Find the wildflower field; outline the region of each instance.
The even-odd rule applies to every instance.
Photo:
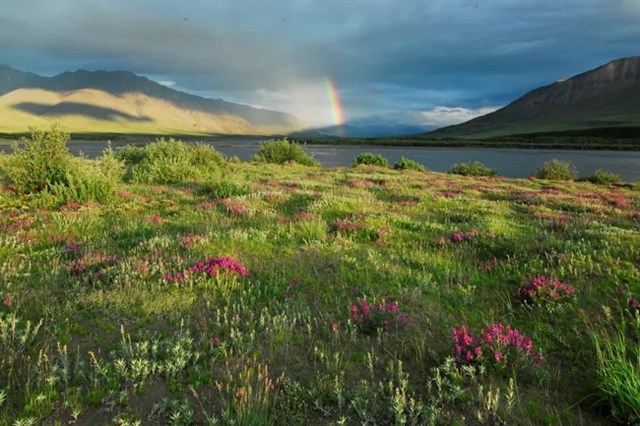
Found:
[[[17,191],[15,157],[0,157],[0,425],[64,424],[236,424],[241,425],[368,424],[622,424],[640,421],[640,191],[638,187],[609,186],[578,182],[465,176],[371,166],[331,169],[295,164],[245,163],[224,159],[196,165],[198,175],[175,175],[143,162],[153,155],[142,150],[95,160],[73,159],[75,165],[109,180],[108,192],[91,191],[81,184],[72,197],[57,186],[35,192]]]

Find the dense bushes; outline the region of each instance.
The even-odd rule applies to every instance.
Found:
[[[399,161],[394,164],[394,169],[401,170],[414,170],[422,172],[426,170],[424,166],[417,162],[406,157],[402,156]]]
[[[565,161],[554,159],[545,162],[542,166],[538,167],[536,175],[539,179],[558,180],[574,180],[577,176],[577,172],[575,167],[572,163]]]
[[[123,160],[128,168],[126,176],[128,181],[140,183],[154,183],[158,184],[179,182],[184,180],[202,178],[216,172],[224,161],[224,157],[208,145],[202,144],[188,145],[181,141],[172,138],[168,139],[161,138],[143,147],[128,146],[119,149],[116,154],[117,158]]]
[[[475,162],[471,162],[456,164],[451,167],[450,173],[455,174],[466,176],[495,176],[497,173],[495,169],[490,168],[486,166],[482,163],[478,161],[473,161]]]
[[[380,154],[376,154],[368,152],[360,154],[354,158],[352,162],[352,166],[355,167],[359,165],[370,165],[384,167],[388,167],[388,161],[385,157]]]
[[[34,129],[30,140],[14,145],[14,153],[7,168],[7,174],[14,190],[18,193],[37,197],[39,203],[49,207],[64,203],[93,201],[106,202],[113,194],[116,186],[122,175],[122,163],[114,157],[112,150],[107,149],[102,157],[96,162],[88,162],[81,158],[72,157],[66,145],[71,135],[55,123],[48,129]]]
[[[305,147],[295,142],[291,142],[285,139],[267,141],[260,144],[258,151],[251,160],[258,162],[267,163],[284,164],[293,162],[307,166],[315,166],[319,165],[312,155],[306,152]]]

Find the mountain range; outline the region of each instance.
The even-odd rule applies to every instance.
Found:
[[[534,90],[519,98],[503,108],[491,113],[457,125],[446,127],[427,133],[428,137],[475,138],[484,138],[517,135],[538,134],[559,134],[571,132],[587,135],[594,132],[605,134],[607,129],[640,128],[640,57],[631,57],[615,60],[597,68]]]
[[[0,65],[0,133],[24,133],[32,126],[58,121],[73,133],[168,134],[187,135],[266,135],[281,134],[314,139],[344,137],[386,137],[402,135],[421,135],[428,139],[482,139],[516,135],[520,137],[537,134],[607,135],[615,131],[619,134],[640,134],[640,56],[614,60],[597,68],[534,90],[496,111],[461,124],[441,128],[427,133],[424,126],[397,123],[390,117],[374,117],[351,121],[340,127],[332,126],[316,129],[306,129],[294,116],[281,112],[257,108],[216,99],[205,98],[175,90],[127,71],[85,71],[65,72],[49,78]]]
[[[218,99],[204,98],[175,90],[157,83],[145,77],[124,71],[85,71],[65,72],[49,78],[0,65],[0,133],[16,133],[28,131],[28,127],[59,120],[71,132],[92,133],[180,134],[240,134],[253,135],[284,134],[303,128],[297,119],[289,114],[237,104]]]

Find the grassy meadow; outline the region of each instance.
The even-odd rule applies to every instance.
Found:
[[[72,158],[64,149],[65,133],[55,130],[35,134],[31,148],[0,159],[0,425],[70,424],[101,425],[193,424],[294,425],[611,424],[640,422],[640,237],[640,189],[581,182],[470,176],[365,165],[332,169],[294,163],[274,164],[286,146],[267,149],[250,164],[224,158],[207,147],[170,141],[105,154],[97,160]],[[291,144],[291,156],[305,155],[300,146]]]

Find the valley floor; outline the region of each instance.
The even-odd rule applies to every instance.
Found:
[[[121,184],[112,203],[66,204],[55,210],[41,209],[6,186],[0,194],[0,424],[300,424],[606,424],[612,421],[611,408],[621,397],[609,388],[599,360],[625,357],[612,349],[617,343],[637,348],[640,325],[635,299],[640,299],[640,192],[585,183],[469,177],[368,167],[329,169],[314,167],[226,163],[225,179],[243,190],[224,198],[210,194],[199,180],[169,185]]]

